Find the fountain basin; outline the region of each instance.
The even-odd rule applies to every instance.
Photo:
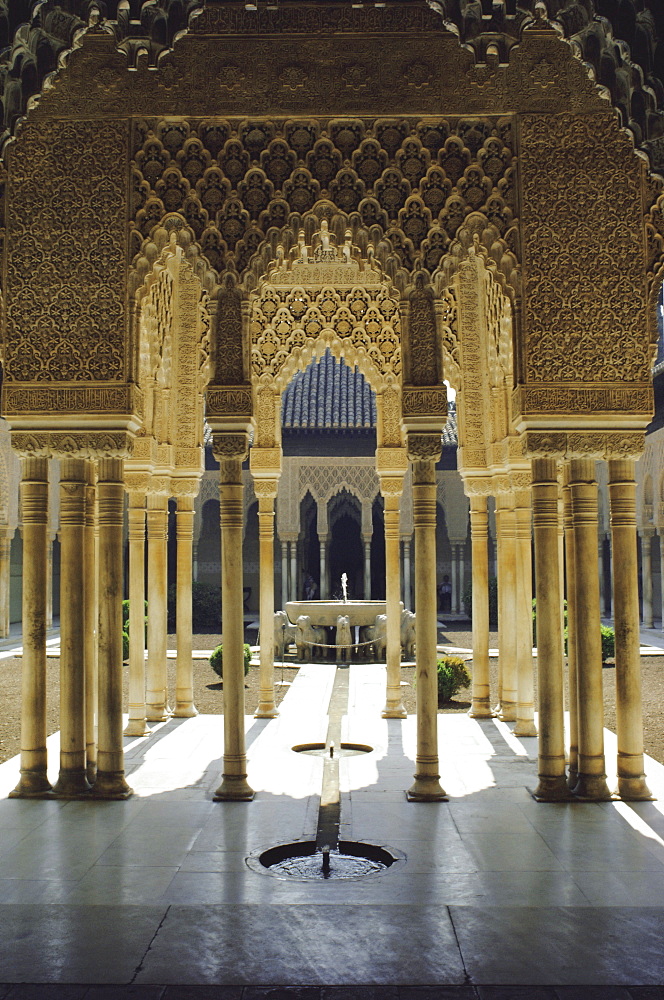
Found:
[[[378,875],[385,872],[396,863],[405,861],[405,855],[399,851],[361,842],[340,841],[337,848],[327,849],[329,865],[324,864],[323,850],[318,850],[315,841],[279,845],[245,859],[248,867],[257,872],[286,880],[309,881],[352,879]]]
[[[365,626],[374,624],[376,616],[386,614],[386,601],[356,600],[340,601],[328,600],[308,600],[287,602],[285,608],[286,612],[291,623],[295,623],[299,617],[304,615],[309,616],[311,624],[315,626],[336,626],[338,617],[343,614],[348,617],[350,626]],[[404,609],[402,603],[399,608]]]

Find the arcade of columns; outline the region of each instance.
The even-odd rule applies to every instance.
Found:
[[[274,610],[274,503],[281,469],[279,399],[291,373],[327,348],[360,367],[377,393],[376,470],[385,504],[387,635],[386,717],[402,717],[399,680],[399,506],[406,469],[412,473],[417,661],[417,756],[412,801],[442,800],[438,766],[436,668],[436,468],[447,413],[445,379],[457,389],[460,473],[470,501],[473,587],[473,716],[488,716],[487,496],[496,498],[500,609],[500,712],[523,734],[534,732],[530,620],[531,518],[538,603],[539,799],[607,798],[603,743],[596,461],[606,462],[614,566],[619,793],[625,798],[646,798],[640,708],[635,466],[653,408],[650,376],[664,248],[663,191],[581,64],[538,9],[504,63],[490,45],[483,63],[423,3],[354,10],[310,8],[320,32],[285,7],[266,45],[257,23],[272,14],[209,3],[154,71],[139,63],[131,74],[110,30],[92,22],[52,88],[43,94],[7,151],[2,409],[22,465],[24,675],[20,795],[124,797],[121,618],[124,496],[130,496],[130,734],[169,714],[165,675],[165,529],[169,496],[178,499],[178,675],[174,713],[191,715],[191,635],[192,511],[202,472],[203,411],[219,463],[224,655],[224,768],[217,799],[250,799],[244,736],[242,536],[243,462],[247,454],[259,507],[261,621],[271,623]],[[60,459],[61,629],[61,773],[52,791],[46,778],[45,689],[49,459]],[[569,608],[571,751],[567,772],[563,726],[562,578]],[[274,715],[271,629],[262,629],[259,716]],[[144,666],[142,624],[144,524],[148,541],[148,661]],[[334,96],[341,118],[316,117]],[[267,122],[254,116],[267,100],[275,113]],[[223,80],[221,98],[205,84]],[[382,87],[365,85],[379,73]]]

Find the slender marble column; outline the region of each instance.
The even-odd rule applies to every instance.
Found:
[[[643,528],[639,533],[641,540],[641,555],[643,598],[643,614],[642,619],[643,627],[647,629],[653,629],[653,603],[652,566],[652,542],[653,528]],[[614,594],[615,592],[615,580],[614,582]]]
[[[440,784],[437,724],[437,602],[436,579],[436,478],[435,465],[440,453],[440,434],[416,434],[408,432],[408,458],[413,464],[413,514],[415,541],[416,660],[417,695],[417,745],[415,781],[407,793],[410,801],[439,801],[447,798]]]
[[[285,611],[286,605],[289,599],[288,596],[288,542],[283,540],[281,542],[281,552],[282,556],[281,561],[281,584],[282,610]]]
[[[194,542],[192,546],[192,582],[198,582],[198,543]]]
[[[515,721],[518,696],[518,681],[516,631],[517,626],[516,609],[516,519],[514,503],[514,496],[510,493],[501,493],[496,496],[497,509],[499,576],[500,583],[499,594],[499,652],[500,674],[502,681],[500,709],[500,718],[506,721]]]
[[[463,597],[465,585],[465,543],[459,544],[459,580],[458,597],[459,613],[463,612],[464,608]]]
[[[604,541],[605,537],[603,532],[601,532],[598,539],[598,569],[600,585],[600,612],[602,619],[608,616],[606,595],[605,576],[604,545]]]
[[[579,707],[578,754],[579,780],[573,792],[580,798],[596,800],[610,798],[606,780],[603,735],[603,714],[602,665],[599,606],[599,583],[597,573],[598,492],[594,459],[572,459],[569,470],[575,555],[577,624],[583,623],[583,628],[577,628],[577,676]]]
[[[0,537],[0,637],[8,637],[10,628],[10,590],[11,556],[11,540],[15,529],[3,528]]]
[[[31,457],[21,459],[22,471],[20,490],[23,548],[22,611],[23,647],[22,663],[21,746],[20,781],[10,797],[40,796],[50,792],[51,786],[47,778],[46,722],[46,558],[48,515],[48,459]]]
[[[412,592],[411,561],[411,540],[408,538],[403,540],[404,566],[404,605],[407,610],[413,610]]]
[[[319,535],[319,554],[320,576],[320,595],[321,599],[329,599],[329,594],[327,560],[327,543],[328,539],[327,535]]]
[[[96,781],[97,763],[98,678],[98,636],[97,632],[98,616],[97,531],[96,469],[94,462],[90,461],[87,464],[87,474],[85,496],[85,527],[84,531],[85,559],[85,602],[83,612],[85,620],[85,684],[86,714],[86,770],[88,782],[92,785]]]
[[[530,491],[520,490],[514,493],[515,502],[516,608],[516,633],[517,697],[515,735],[526,737],[537,736],[537,731],[534,721],[534,679],[532,647],[533,643],[532,628],[532,512]]]
[[[98,465],[99,583],[99,644],[98,663],[99,685],[98,758],[97,778],[94,787],[95,796],[106,799],[125,799],[133,793],[125,779],[122,722],[122,690],[123,686],[122,651],[123,540],[124,487],[123,460],[119,458],[100,458]]]
[[[129,716],[125,734],[129,736],[147,736],[151,731],[147,724],[146,713],[145,625],[145,540],[146,508],[145,493],[133,491],[129,493],[128,518],[129,566],[129,695],[128,702]]]
[[[573,791],[578,781],[578,691],[577,668],[577,637],[578,633],[576,587],[576,562],[571,499],[569,480],[569,467],[566,463],[563,470],[563,517],[565,544],[566,590],[567,598],[567,621],[568,639],[567,650],[569,701],[569,729],[570,737],[568,787]]]
[[[255,713],[255,718],[275,718],[279,713],[275,703],[274,680],[274,524],[275,517],[274,504],[277,492],[277,480],[254,479],[254,487],[258,500],[260,587],[260,658],[259,703]]]
[[[659,528],[658,531],[660,546],[660,570],[661,592],[661,631],[664,631],[664,529]]]
[[[371,600],[371,536],[363,537],[364,553],[364,600]]]
[[[187,719],[196,716],[198,712],[194,704],[193,687],[192,635],[193,625],[192,591],[194,496],[178,496],[176,518],[177,563],[176,578],[176,635],[177,649],[176,672],[176,702],[173,716]]]
[[[558,496],[557,463],[554,458],[534,458],[532,462],[533,525],[537,600],[539,735],[538,784],[535,795],[541,801],[554,801],[568,799],[569,793],[566,782],[563,697],[562,645],[560,623],[560,592],[558,546]]]
[[[488,718],[492,716],[490,701],[489,624],[488,561],[488,528],[487,497],[483,495],[475,495],[470,493],[471,544],[472,548],[472,634],[473,656],[472,687],[472,704],[469,715],[474,718]]]
[[[146,699],[148,721],[162,721],[169,717],[167,690],[167,566],[166,554],[168,515],[168,498],[165,494],[150,493],[147,500],[148,572],[148,647]]]
[[[384,498],[384,519],[386,574],[386,662],[387,682],[386,703],[382,713],[382,718],[405,718],[407,714],[403,705],[401,690],[401,651],[400,628],[401,627],[399,545],[400,499],[402,492],[402,479],[395,477],[389,479],[381,477],[381,488]]]
[[[297,601],[299,597],[298,588],[298,570],[297,547],[297,540],[291,540],[290,545],[290,589],[292,601]],[[321,569],[321,578],[323,577],[324,565],[324,556],[322,548],[321,555],[322,560]],[[322,595],[322,578],[321,580],[321,597]]]
[[[451,595],[451,609],[453,613],[458,613],[458,592],[457,579],[458,575],[457,558],[457,545],[453,541],[451,544],[451,584],[452,588]]]
[[[638,570],[636,536],[636,490],[634,460],[609,460],[609,488],[612,544],[615,563],[621,568],[614,580],[615,657],[616,665],[616,710],[618,753],[618,792],[624,800],[639,800],[652,798],[644,773],[638,590]]]
[[[49,532],[47,538],[47,593],[46,616],[46,624],[47,628],[51,628],[53,624],[53,543],[56,536],[56,532]]]
[[[63,797],[77,797],[91,791],[86,772],[85,651],[85,620],[83,612],[85,601],[85,522],[87,463],[83,458],[66,458],[61,460],[60,501],[61,547],[61,609],[60,620],[61,642],[60,671],[60,773],[53,792]]]
[[[220,464],[220,511],[222,546],[222,593],[224,650],[223,665],[224,709],[224,768],[221,783],[214,796],[216,801],[231,800],[249,801],[255,793],[248,783],[244,723],[245,710],[243,645],[244,639],[242,552],[243,490],[242,464],[248,445],[247,434],[220,434],[213,437],[215,455]]]

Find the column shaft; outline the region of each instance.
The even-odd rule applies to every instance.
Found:
[[[319,536],[319,555],[320,577],[320,595],[321,599],[326,599],[329,597],[328,578],[326,554],[327,550],[327,536]]]
[[[437,716],[438,699],[437,684],[437,602],[436,579],[436,489],[435,458],[416,458],[413,462],[413,509],[416,571],[415,583],[416,623],[417,729],[416,779],[407,794],[411,801],[428,801],[445,799],[445,794],[440,784],[438,751]]]
[[[401,642],[400,638],[401,626],[399,546],[400,493],[384,493],[384,516],[386,579],[386,661],[387,683],[386,703],[382,714],[383,718],[406,718],[406,712],[402,702],[401,687]]]
[[[488,718],[492,716],[490,701],[489,623],[488,560],[488,528],[487,497],[480,495],[470,495],[470,513],[472,556],[472,635],[473,657],[472,686],[472,706],[469,714],[474,718]]]
[[[560,623],[560,592],[558,546],[558,489],[556,460],[549,458],[532,459],[533,534],[534,538],[537,608],[539,724],[538,785],[535,795],[539,800],[554,801],[569,798],[565,770],[562,651]]]
[[[221,475],[220,490],[220,511],[222,546],[223,665],[224,705],[224,769],[221,783],[215,794],[215,800],[251,800],[254,794],[247,781],[247,770],[244,725],[245,704],[243,644],[244,640],[242,550],[243,495],[242,470],[242,456],[224,455],[220,456]]]
[[[500,717],[505,721],[515,721],[518,695],[517,685],[518,681],[516,636],[517,621],[516,614],[516,522],[514,498],[511,494],[500,494],[497,498],[497,522],[499,573],[499,650],[500,675],[502,682],[500,706]]]
[[[0,638],[9,636],[10,618],[10,583],[11,561],[11,538],[13,534],[13,529],[4,529],[0,541]]]
[[[290,580],[291,596],[291,601],[297,601],[300,596],[298,592],[298,571],[297,548],[297,540],[291,540],[290,545],[290,552],[291,574]],[[321,565],[321,578],[323,575],[323,565]],[[321,581],[321,596],[322,594],[322,579]]]
[[[653,595],[652,572],[652,529],[645,529],[640,532],[641,542],[641,555],[642,575],[643,597],[643,627],[649,629],[653,628]]]
[[[613,555],[620,572],[615,575],[613,600],[615,629],[616,693],[616,709],[618,752],[618,791],[623,799],[647,799],[651,797],[644,774],[640,651],[638,595],[638,569],[636,535],[636,486],[633,460],[609,460],[609,490]]]
[[[403,540],[404,560],[404,603],[405,609],[413,610],[412,589],[411,558],[411,540],[408,538]]]
[[[147,719],[151,721],[162,721],[169,717],[168,699],[167,656],[167,562],[166,558],[168,511],[168,497],[160,494],[149,494],[147,504],[148,566],[148,649],[146,697]]]
[[[23,546],[22,616],[23,642],[21,696],[21,776],[16,788],[10,795],[14,797],[38,796],[49,792],[51,787],[47,777],[46,721],[46,558],[48,515],[48,462],[46,458],[23,458],[20,492]]]
[[[570,742],[569,757],[568,787],[573,791],[578,781],[578,691],[577,668],[577,640],[578,632],[576,586],[576,566],[575,543],[572,518],[571,496],[569,482],[569,466],[565,465],[564,470],[563,501],[563,515],[565,546],[567,621],[568,640],[567,647],[569,702],[569,738]]]
[[[364,599],[368,601],[371,597],[371,538],[365,538],[363,539],[364,549]]]
[[[576,620],[578,626],[583,620],[583,628],[577,627],[577,677],[579,716],[578,739],[578,757],[579,779],[574,791],[576,795],[585,799],[605,799],[610,797],[606,782],[603,735],[602,655],[600,631],[599,586],[597,571],[598,495],[594,459],[572,459],[569,469],[575,556],[576,582]]]
[[[85,630],[86,765],[87,777],[91,785],[96,781],[97,767],[98,671],[98,584],[97,559],[96,469],[93,462],[88,462],[85,498],[85,602],[84,606]]]
[[[458,613],[458,587],[457,583],[458,571],[458,564],[457,547],[456,543],[451,543],[451,556],[452,560],[451,569],[451,584],[452,588],[451,597],[451,609],[453,613]]]
[[[533,643],[532,628],[532,525],[531,498],[528,492],[516,493],[515,519],[516,535],[515,539],[516,587],[516,626],[515,631],[516,641],[517,697],[515,734],[519,736],[536,736],[537,732],[534,721],[534,684],[532,647]]]
[[[184,718],[197,716],[198,712],[194,704],[193,683],[192,638],[193,620],[192,595],[194,498],[190,496],[180,496],[177,501],[176,524],[177,559],[176,582],[176,639],[177,649],[176,672],[176,700],[174,716]]]
[[[61,544],[61,593],[60,720],[60,773],[53,791],[63,797],[78,797],[91,789],[87,780],[85,709],[85,622],[82,611],[85,603],[85,503],[87,464],[84,459],[68,458],[61,461],[60,504]]]
[[[129,565],[129,694],[128,703],[129,717],[124,734],[134,736],[144,736],[151,732],[146,719],[145,619],[145,530],[146,518],[144,494],[132,491],[129,495],[128,518]]]
[[[122,721],[123,674],[122,617],[123,574],[123,532],[124,488],[123,461],[119,458],[101,458],[99,462],[98,488],[99,558],[99,643],[98,666],[99,702],[98,725],[98,763],[94,794],[103,799],[124,799],[133,793],[125,781]]]
[[[53,543],[55,539],[55,533],[49,531],[47,538],[47,592],[46,615],[46,624],[47,628],[52,627],[53,621]]]
[[[263,496],[259,491],[258,508],[259,538],[260,608],[259,612],[260,628],[260,684],[259,703],[255,714],[255,718],[273,718],[279,714],[275,704],[274,681],[274,521],[274,502],[276,494],[276,481],[272,492]],[[257,492],[264,488],[266,483],[257,481],[255,485]]]
[[[282,610],[286,610],[286,604],[289,600],[288,595],[288,542],[281,540],[281,584]]]

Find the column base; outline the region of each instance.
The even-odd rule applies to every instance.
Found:
[[[52,787],[46,775],[45,770],[33,771],[23,770],[18,784],[15,789],[10,792],[8,798],[50,797],[52,793]]]
[[[578,782],[578,769],[575,765],[574,767],[570,766],[567,781],[568,788],[572,791],[576,786]]]
[[[533,720],[521,720],[517,719],[515,727],[513,731],[514,735],[518,737],[537,737],[538,732]]]
[[[99,799],[112,800],[123,800],[127,799],[133,795],[133,791],[127,783],[123,771],[115,772],[107,772],[98,770],[95,784],[92,790],[92,796]]]
[[[255,793],[246,780],[247,775],[223,775],[221,784],[214,794],[213,801],[249,801],[253,800]]]
[[[574,797],[581,801],[609,801],[612,797],[606,782],[606,775],[590,775],[579,772],[578,781],[573,790]]]
[[[173,717],[182,718],[191,718],[196,717],[199,713],[193,702],[177,704],[173,713]]]
[[[655,800],[655,797],[650,791],[646,783],[645,775],[635,777],[618,777],[618,794],[621,799],[627,801],[646,801]]]
[[[260,703],[254,714],[254,718],[261,719],[271,719],[279,716],[279,712],[276,705],[268,703]]]
[[[168,707],[160,706],[146,706],[146,720],[149,722],[160,722],[167,721],[171,714]]]
[[[88,781],[91,786],[93,786],[96,780],[97,774],[97,762],[92,762],[94,763],[89,762],[86,767],[86,776]]]
[[[568,786],[565,774],[558,776],[540,775],[538,786],[532,794],[536,801],[543,802],[574,801],[574,797]]]
[[[497,715],[500,720],[506,722],[517,722],[517,708],[516,703],[503,700]]]
[[[403,719],[407,718],[407,713],[404,707],[401,704],[397,707],[387,706],[387,704],[381,713],[381,718],[386,719]]]
[[[70,798],[75,799],[83,797],[89,797],[91,787],[88,781],[85,769],[66,770],[61,769],[56,783],[52,790],[53,794],[59,798]]]
[[[126,727],[123,732],[123,736],[133,736],[140,737],[149,735],[152,731],[147,725],[145,719],[129,719]]]
[[[416,774],[414,783],[406,793],[408,801],[413,802],[423,802],[450,801],[442,788],[439,781],[439,775],[420,775]]]
[[[490,700],[488,697],[485,699],[473,699],[471,707],[468,712],[469,717],[476,719],[486,719],[495,717],[490,705]]]

